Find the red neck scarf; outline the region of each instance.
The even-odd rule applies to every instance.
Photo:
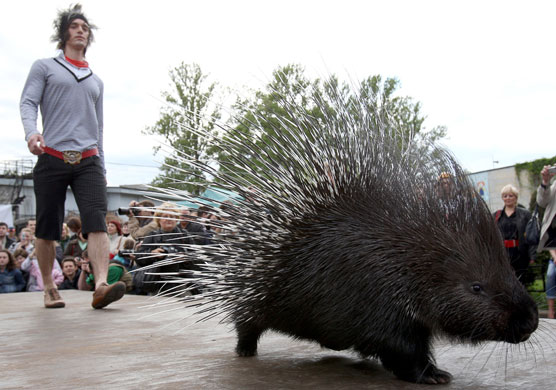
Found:
[[[88,68],[89,66],[87,61],[80,61],[72,59],[66,56],[65,55],[65,59],[70,63],[80,68]]]

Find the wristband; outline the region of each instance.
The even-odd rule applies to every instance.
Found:
[[[543,189],[547,189],[547,186],[542,183],[540,185]]]

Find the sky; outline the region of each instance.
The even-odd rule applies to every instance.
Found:
[[[168,72],[182,62],[199,64],[209,80],[244,96],[248,88],[262,89],[276,67],[293,63],[303,65],[308,76],[320,78],[334,73],[344,80],[360,80],[375,74],[400,80],[399,95],[411,97],[422,104],[422,113],[426,116],[425,127],[446,126],[448,134],[442,142],[468,172],[476,172],[556,155],[556,111],[553,107],[556,100],[556,25],[553,21],[556,3],[549,1],[430,1],[424,0],[354,1],[300,0],[264,1],[222,0],[188,1],[161,0],[146,2],[122,0],[82,0],[81,5],[90,22],[98,26],[94,42],[87,52],[87,59],[92,69],[104,81],[104,148],[109,186],[148,183],[157,175],[162,156],[152,153],[161,140],[143,133],[145,127],[155,125],[163,105],[161,92],[171,88]],[[31,65],[36,59],[56,56],[55,44],[51,42],[52,24],[58,10],[69,7],[70,1],[44,0],[20,0],[0,3],[0,160],[35,159],[27,150],[19,114],[19,98]]]

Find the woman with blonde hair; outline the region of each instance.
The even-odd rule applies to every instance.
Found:
[[[149,275],[139,270],[142,279],[134,278],[134,282],[140,293],[154,293],[176,288],[175,284],[163,282],[172,280],[173,275],[184,275],[191,274],[190,271],[198,269],[194,263],[186,259],[185,254],[193,241],[186,230],[180,228],[179,224],[181,212],[181,208],[173,203],[166,202],[158,206],[153,217],[159,228],[145,237],[142,244],[137,250],[135,262],[140,267],[156,265],[146,271],[150,273],[164,273],[168,275]]]
[[[499,210],[494,213],[494,217],[502,236],[507,253],[511,264],[519,280],[525,285],[525,278],[530,262],[535,259],[536,247],[528,244],[525,239],[525,231],[527,223],[531,217],[531,213],[527,210],[518,206],[518,200],[519,192],[513,185],[509,184],[502,188],[501,195],[504,205],[503,209]]]

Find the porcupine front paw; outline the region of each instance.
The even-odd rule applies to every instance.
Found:
[[[425,369],[421,369],[417,367],[413,369],[408,371],[406,370],[402,371],[394,370],[393,373],[400,379],[410,382],[424,384],[447,384],[451,382],[452,376],[449,372],[439,369],[433,364],[428,364]]]

